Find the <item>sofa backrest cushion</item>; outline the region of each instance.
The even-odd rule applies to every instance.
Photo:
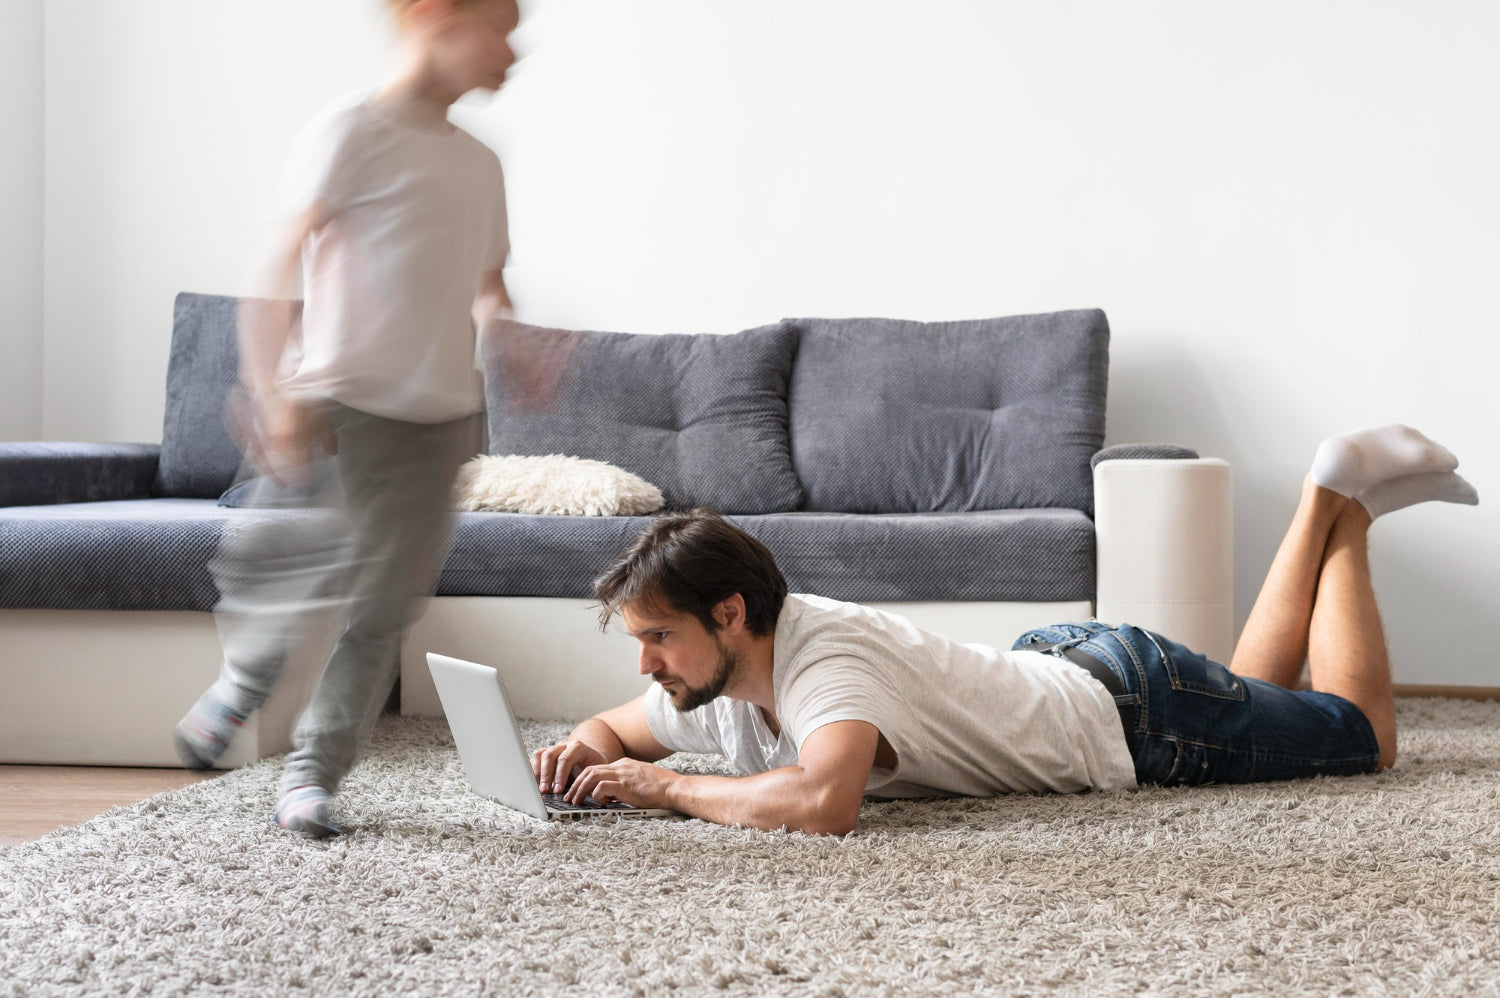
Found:
[[[796,332],[782,323],[730,335],[638,334],[557,330],[500,320],[487,326],[481,338],[491,454],[560,454],[610,462],[659,487],[669,508],[713,507],[725,513],[765,513],[797,509],[803,494],[791,463],[786,404],[787,387],[797,343]]]
[[[153,491],[157,496],[187,498],[216,498],[234,482],[242,457],[225,428],[224,407],[226,398],[239,377],[236,332],[239,298],[185,293],[176,297],[171,351],[168,366],[162,445]]]
[[[871,513],[950,512],[1020,508],[1064,507],[1092,513],[1091,457],[1104,443],[1109,327],[1101,310],[1074,311],[969,321],[924,323],[885,319],[787,320],[801,333],[789,398],[793,463],[807,494],[805,510]]]

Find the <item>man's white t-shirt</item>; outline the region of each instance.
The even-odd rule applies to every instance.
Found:
[[[917,628],[903,617],[854,604],[797,594],[786,597],[775,631],[773,679],[779,734],[773,734],[758,706],[724,696],[690,713],[679,713],[659,686],[653,685],[645,697],[647,719],[654,737],[669,750],[723,754],[737,770],[746,775],[795,764],[804,740],[822,725],[843,720],[864,720],[879,729],[897,756],[895,770],[873,768],[865,792],[875,797],[986,796],[1009,792],[1071,792],[1136,786],[1134,767],[1112,696],[1096,679],[1070,662],[1038,652],[1004,651],[978,644],[963,645]]]
[[[321,202],[331,220],[307,240],[303,250],[304,304],[300,355],[291,350],[279,383],[292,397],[333,400],[367,413],[419,423],[438,423],[469,415],[483,409],[481,381],[475,367],[475,336],[471,311],[483,274],[503,267],[509,248],[504,182],[497,155],[456,125],[435,133],[397,123],[371,104],[368,94],[357,94],[330,105],[305,127],[292,154],[278,199],[278,213],[290,218]]]

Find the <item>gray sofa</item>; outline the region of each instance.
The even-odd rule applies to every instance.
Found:
[[[493,325],[482,338],[490,453],[567,454],[610,461],[659,486],[671,508],[713,505],[765,542],[778,558],[793,590],[897,607],[936,627],[966,608],[974,621],[1006,619],[1007,627],[1099,610],[1095,467],[1112,456],[1150,467],[1169,464],[1227,481],[1227,468],[1175,446],[1103,448],[1109,332],[1103,312],[1086,310],[964,322],[921,323],[879,319],[794,319],[732,335],[649,335],[551,330],[512,322]],[[100,689],[147,687],[152,725],[180,710],[213,675],[210,614],[219,596],[206,566],[223,531],[242,518],[296,514],[237,504],[240,458],[223,425],[222,408],[237,374],[233,298],[182,293],[176,303],[162,444],[0,444],[0,640],[14,638],[0,660],[0,682],[23,690],[0,715],[0,761],[171,762],[169,747],[153,756],[145,730],[118,744],[86,712],[77,730],[40,739],[40,718],[66,715],[66,700]],[[436,710],[420,659],[425,647],[495,660],[521,629],[563,629],[559,645],[536,644],[515,666],[528,712],[560,717],[594,705],[560,689],[581,684],[607,701],[639,678],[609,679],[594,673],[629,670],[622,645],[579,650],[595,619],[586,609],[590,581],[639,530],[639,518],[462,513],[429,619],[417,628],[403,679],[407,710]],[[150,660],[155,625],[197,629],[171,682],[157,682],[147,660],[126,679],[110,676],[112,643]],[[537,350],[568,359],[549,406],[529,406],[509,377],[508,357]],[[278,749],[316,668],[308,665],[270,733],[242,753],[247,759]],[[19,663],[14,657],[48,645],[49,630],[64,646]],[[546,668],[540,655],[574,663],[575,675]],[[1223,561],[1225,522],[1214,521],[1215,557]],[[143,633],[129,623],[133,615],[156,615]],[[66,636],[74,626],[92,635],[75,647]],[[28,673],[37,667],[59,673],[55,681]]]

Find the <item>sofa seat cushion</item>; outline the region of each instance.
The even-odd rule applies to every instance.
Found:
[[[789,395],[793,463],[807,495],[804,510],[870,513],[991,510],[1056,507],[1092,512],[1091,456],[1103,446],[1109,325],[1098,309],[1047,314],[967,321],[923,323],[885,319],[788,319],[801,334]]]
[[[257,513],[220,509],[213,500],[145,499],[0,508],[0,607],[20,609],[152,610],[211,610],[219,595],[206,565],[217,549],[224,523],[233,518]]]
[[[764,513],[797,509],[803,490],[792,468],[786,406],[787,386],[797,342],[796,332],[780,324],[729,335],[635,334],[550,329],[502,320],[486,327],[482,342],[491,454],[541,455],[558,454],[609,462],[643,478],[662,491],[667,507],[682,509],[707,505],[726,513]]]
[[[1022,601],[1092,600],[1094,589],[1094,534],[1092,522],[1080,512],[1067,509],[1029,509],[956,514],[855,515],[831,513],[785,513],[730,517],[769,547],[794,590],[848,601],[985,600]],[[556,517],[495,513],[460,513],[453,550],[439,582],[439,595],[537,596],[591,598],[591,582],[628,546],[647,520],[633,517]]]
[[[957,514],[856,515],[829,513],[781,513],[730,518],[771,548],[794,590],[850,601],[1058,601],[1094,598],[1094,535],[1092,521],[1073,509],[1036,509]],[[225,530],[247,526],[252,518],[316,515],[290,511],[222,508],[210,500],[154,499],[0,508],[0,609],[212,610],[220,597],[208,568]],[[592,597],[591,583],[634,538],[649,518],[545,516],[496,513],[457,513],[454,547],[439,581],[438,595]]]

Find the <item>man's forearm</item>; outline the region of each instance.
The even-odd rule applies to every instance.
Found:
[[[623,744],[612,728],[597,716],[579,723],[569,736],[569,740],[581,741],[600,754],[608,763],[623,758],[626,754]]]
[[[803,741],[797,764],[745,777],[698,776],[679,773],[637,758],[618,759],[586,768],[568,792],[575,802],[591,794],[602,800],[621,800],[639,807],[665,807],[712,822],[771,830],[782,828],[814,834],[846,834],[855,828],[880,735],[878,728],[865,721],[845,720],[819,726]],[[626,728],[613,724],[615,717],[607,712],[608,726],[631,737],[632,743],[656,745],[655,759],[666,757],[668,750],[647,735],[637,742]],[[579,727],[578,737],[598,736]]]
[[[859,802],[837,802],[825,786],[817,785],[803,768],[790,766],[746,777],[728,777],[680,774],[669,786],[667,793],[668,804],[672,809],[706,820],[728,825],[740,825],[768,830],[802,831],[811,834],[843,835],[853,830],[858,818]]]

